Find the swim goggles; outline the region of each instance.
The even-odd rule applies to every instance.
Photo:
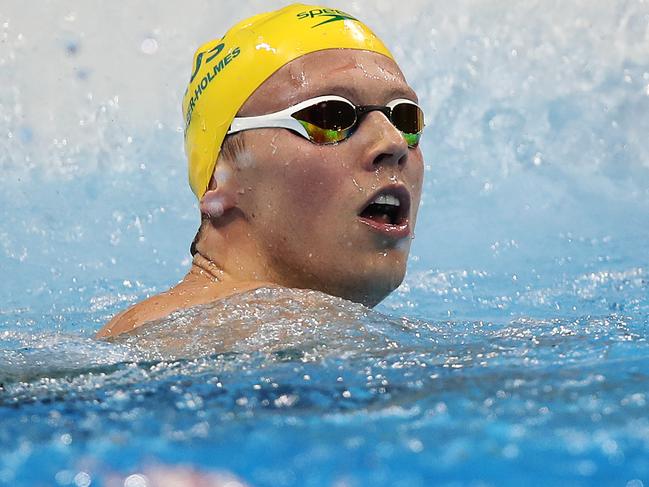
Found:
[[[306,100],[283,110],[265,115],[246,117],[235,117],[231,125],[227,135],[250,129],[263,128],[284,128],[292,130],[316,144],[333,144],[344,140],[352,135],[366,114],[373,111],[381,111],[402,134],[409,147],[413,148],[418,145],[424,126],[424,117],[422,109],[413,101],[405,99],[396,99],[384,106],[380,105],[357,106],[345,98],[334,95],[325,95]]]

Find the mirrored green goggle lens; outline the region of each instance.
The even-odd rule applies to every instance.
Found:
[[[423,111],[416,105],[408,103],[399,103],[392,108],[391,114],[390,118],[395,127],[401,131],[407,143],[410,147],[416,147],[419,143],[424,126],[424,118]]]
[[[322,128],[302,120],[298,120],[306,130],[311,141],[317,144],[330,144],[339,142],[349,137],[353,132],[354,126],[346,129],[328,129]]]
[[[329,144],[339,142],[349,137],[356,127],[358,119],[355,106],[339,100],[329,100],[305,108],[291,115],[302,124],[309,135],[311,141],[318,144]],[[409,147],[416,147],[419,142],[424,125],[423,111],[417,106],[409,103],[399,103],[391,109],[389,118],[393,124],[403,135]]]
[[[421,136],[421,132],[417,133],[410,133],[402,132],[402,134],[409,147],[413,147],[412,148],[416,147],[419,143]]]

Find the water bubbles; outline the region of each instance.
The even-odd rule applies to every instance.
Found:
[[[520,131],[524,124],[524,118],[520,113],[512,109],[501,108],[497,109],[493,109],[485,113],[484,120],[490,131],[516,132]]]
[[[298,401],[299,397],[294,394],[281,394],[278,398],[274,400],[274,405],[279,408],[290,407],[294,405]]]
[[[124,481],[123,486],[126,487],[149,487],[149,482],[147,477],[141,474],[132,474],[127,477]]]
[[[147,37],[141,42],[140,49],[144,54],[151,55],[155,54],[158,50],[159,46],[158,47],[158,42],[155,38]]]
[[[407,445],[410,450],[415,453],[421,453],[424,449],[424,445],[422,441],[420,439],[416,438],[412,438],[407,441]]]
[[[503,456],[508,459],[514,459],[519,456],[520,451],[518,446],[514,444],[508,444],[503,448],[502,453]]]
[[[588,460],[584,460],[578,462],[575,467],[579,475],[586,476],[586,477],[591,476],[595,474],[597,470],[597,466],[594,461]]]
[[[60,470],[55,475],[55,480],[58,484],[62,486],[72,484],[74,480],[74,472],[69,470]]]
[[[89,473],[88,473],[84,471],[80,471],[75,475],[73,480],[75,485],[78,487],[89,487],[91,484],[92,479]]]
[[[70,57],[75,56],[78,54],[80,47],[80,43],[77,41],[68,41],[65,46],[66,55]]]

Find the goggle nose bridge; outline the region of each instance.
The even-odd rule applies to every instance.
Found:
[[[374,111],[379,111],[384,114],[388,121],[392,122],[391,118],[392,108],[388,106],[376,105],[366,105],[364,106],[356,106],[355,109],[357,116],[357,120],[356,124],[360,123],[365,116]]]

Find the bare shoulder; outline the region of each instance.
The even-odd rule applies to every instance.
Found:
[[[153,296],[130,307],[114,316],[96,335],[96,338],[109,338],[134,329],[147,322],[162,318],[168,315],[174,311],[183,307],[174,297],[170,290],[166,292]]]
[[[248,282],[232,284],[198,282],[189,276],[169,290],[153,296],[130,307],[114,316],[106,325],[97,332],[96,338],[110,338],[137,328],[145,323],[163,318],[177,310],[211,302],[245,291],[268,285],[268,283],[260,282]]]

